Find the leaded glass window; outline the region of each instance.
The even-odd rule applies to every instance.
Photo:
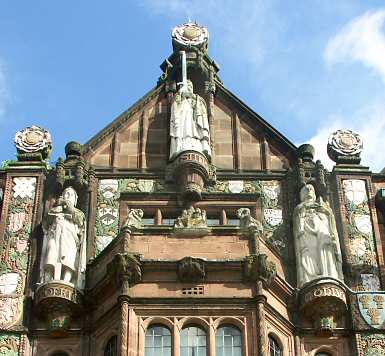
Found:
[[[242,356],[242,339],[241,332],[237,328],[230,326],[222,326],[217,330],[216,335],[216,356]]]
[[[148,328],[146,332],[145,339],[145,356],[171,356],[171,333],[169,329],[163,326],[159,325],[155,325]]]
[[[207,356],[207,339],[205,331],[199,327],[194,326],[190,326],[183,329],[181,333],[180,348],[180,352],[181,356]]]
[[[117,356],[117,337],[116,335],[112,337],[111,337],[107,343],[105,348],[104,351],[104,356]]]
[[[281,346],[278,343],[273,337],[269,336],[269,350],[270,356],[282,356],[283,354]]]

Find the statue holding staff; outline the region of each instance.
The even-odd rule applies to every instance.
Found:
[[[316,198],[314,187],[310,184],[306,184],[300,191],[300,202],[294,210],[294,234],[297,264],[297,281],[299,287],[312,280],[322,277],[332,277],[338,279],[343,280],[341,251],[333,212],[328,204],[324,202],[322,198]]]
[[[181,86],[175,95],[171,107],[170,130],[171,139],[169,160],[173,159],[182,152],[191,150],[199,152],[205,155],[209,160],[211,157],[210,136],[208,119],[206,103],[203,98],[193,92],[193,85],[191,81],[187,80],[186,65],[186,59],[185,52],[182,50],[182,79]]]

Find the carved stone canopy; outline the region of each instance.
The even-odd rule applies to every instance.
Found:
[[[178,262],[177,273],[179,281],[188,283],[189,282],[200,282],[204,280],[206,275],[206,269],[204,260],[196,258],[190,257],[185,257]]]

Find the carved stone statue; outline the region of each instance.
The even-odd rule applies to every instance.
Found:
[[[328,204],[323,201],[320,196],[317,200],[314,188],[311,184],[306,184],[300,191],[300,202],[294,210],[294,232],[297,266],[297,278],[299,287],[312,280],[322,277],[333,277],[337,279],[343,280],[341,252],[338,235],[333,212]]]
[[[206,228],[207,226],[207,220],[206,213],[205,211],[198,208],[191,207],[188,209],[183,210],[182,215],[178,217],[175,221],[174,227],[177,228]]]
[[[86,260],[86,236],[85,217],[83,212],[76,207],[78,196],[75,190],[71,187],[67,187],[63,191],[61,196],[57,199],[56,203],[49,211],[43,223],[44,236],[41,265],[41,276],[42,282],[48,282],[52,280],[60,280],[74,284],[79,288],[83,288]]]
[[[251,215],[250,209],[248,208],[241,208],[237,210],[237,215],[240,220],[240,228],[243,229],[252,229],[257,231],[261,233],[261,235],[263,231],[263,227],[261,223],[253,217]]]
[[[176,93],[171,107],[170,132],[171,139],[170,150],[170,159],[173,159],[182,152],[190,150],[196,151],[206,155],[209,159],[211,157],[210,136],[208,118],[206,104],[203,98],[193,92],[193,85],[191,81],[187,79],[187,86],[183,85]]]
[[[137,229],[142,228],[143,224],[142,223],[143,214],[143,210],[139,209],[130,209],[128,213],[127,218],[122,227],[123,228],[132,228]]]

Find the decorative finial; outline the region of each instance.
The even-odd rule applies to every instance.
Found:
[[[360,157],[363,147],[363,143],[362,139],[359,134],[347,129],[340,129],[331,134],[329,137],[327,148],[327,152],[330,158],[338,164],[359,164],[361,159]]]
[[[17,132],[15,136],[14,143],[16,147],[18,154],[18,161],[40,161],[48,159],[50,155],[52,147],[52,141],[50,133],[46,130],[38,126],[32,125],[34,126],[27,127]]]
[[[177,26],[172,30],[172,36],[174,51],[182,49],[188,47],[194,47],[202,49],[207,50],[208,46],[208,42],[209,34],[207,28],[199,25],[193,22],[189,19],[187,23]]]

